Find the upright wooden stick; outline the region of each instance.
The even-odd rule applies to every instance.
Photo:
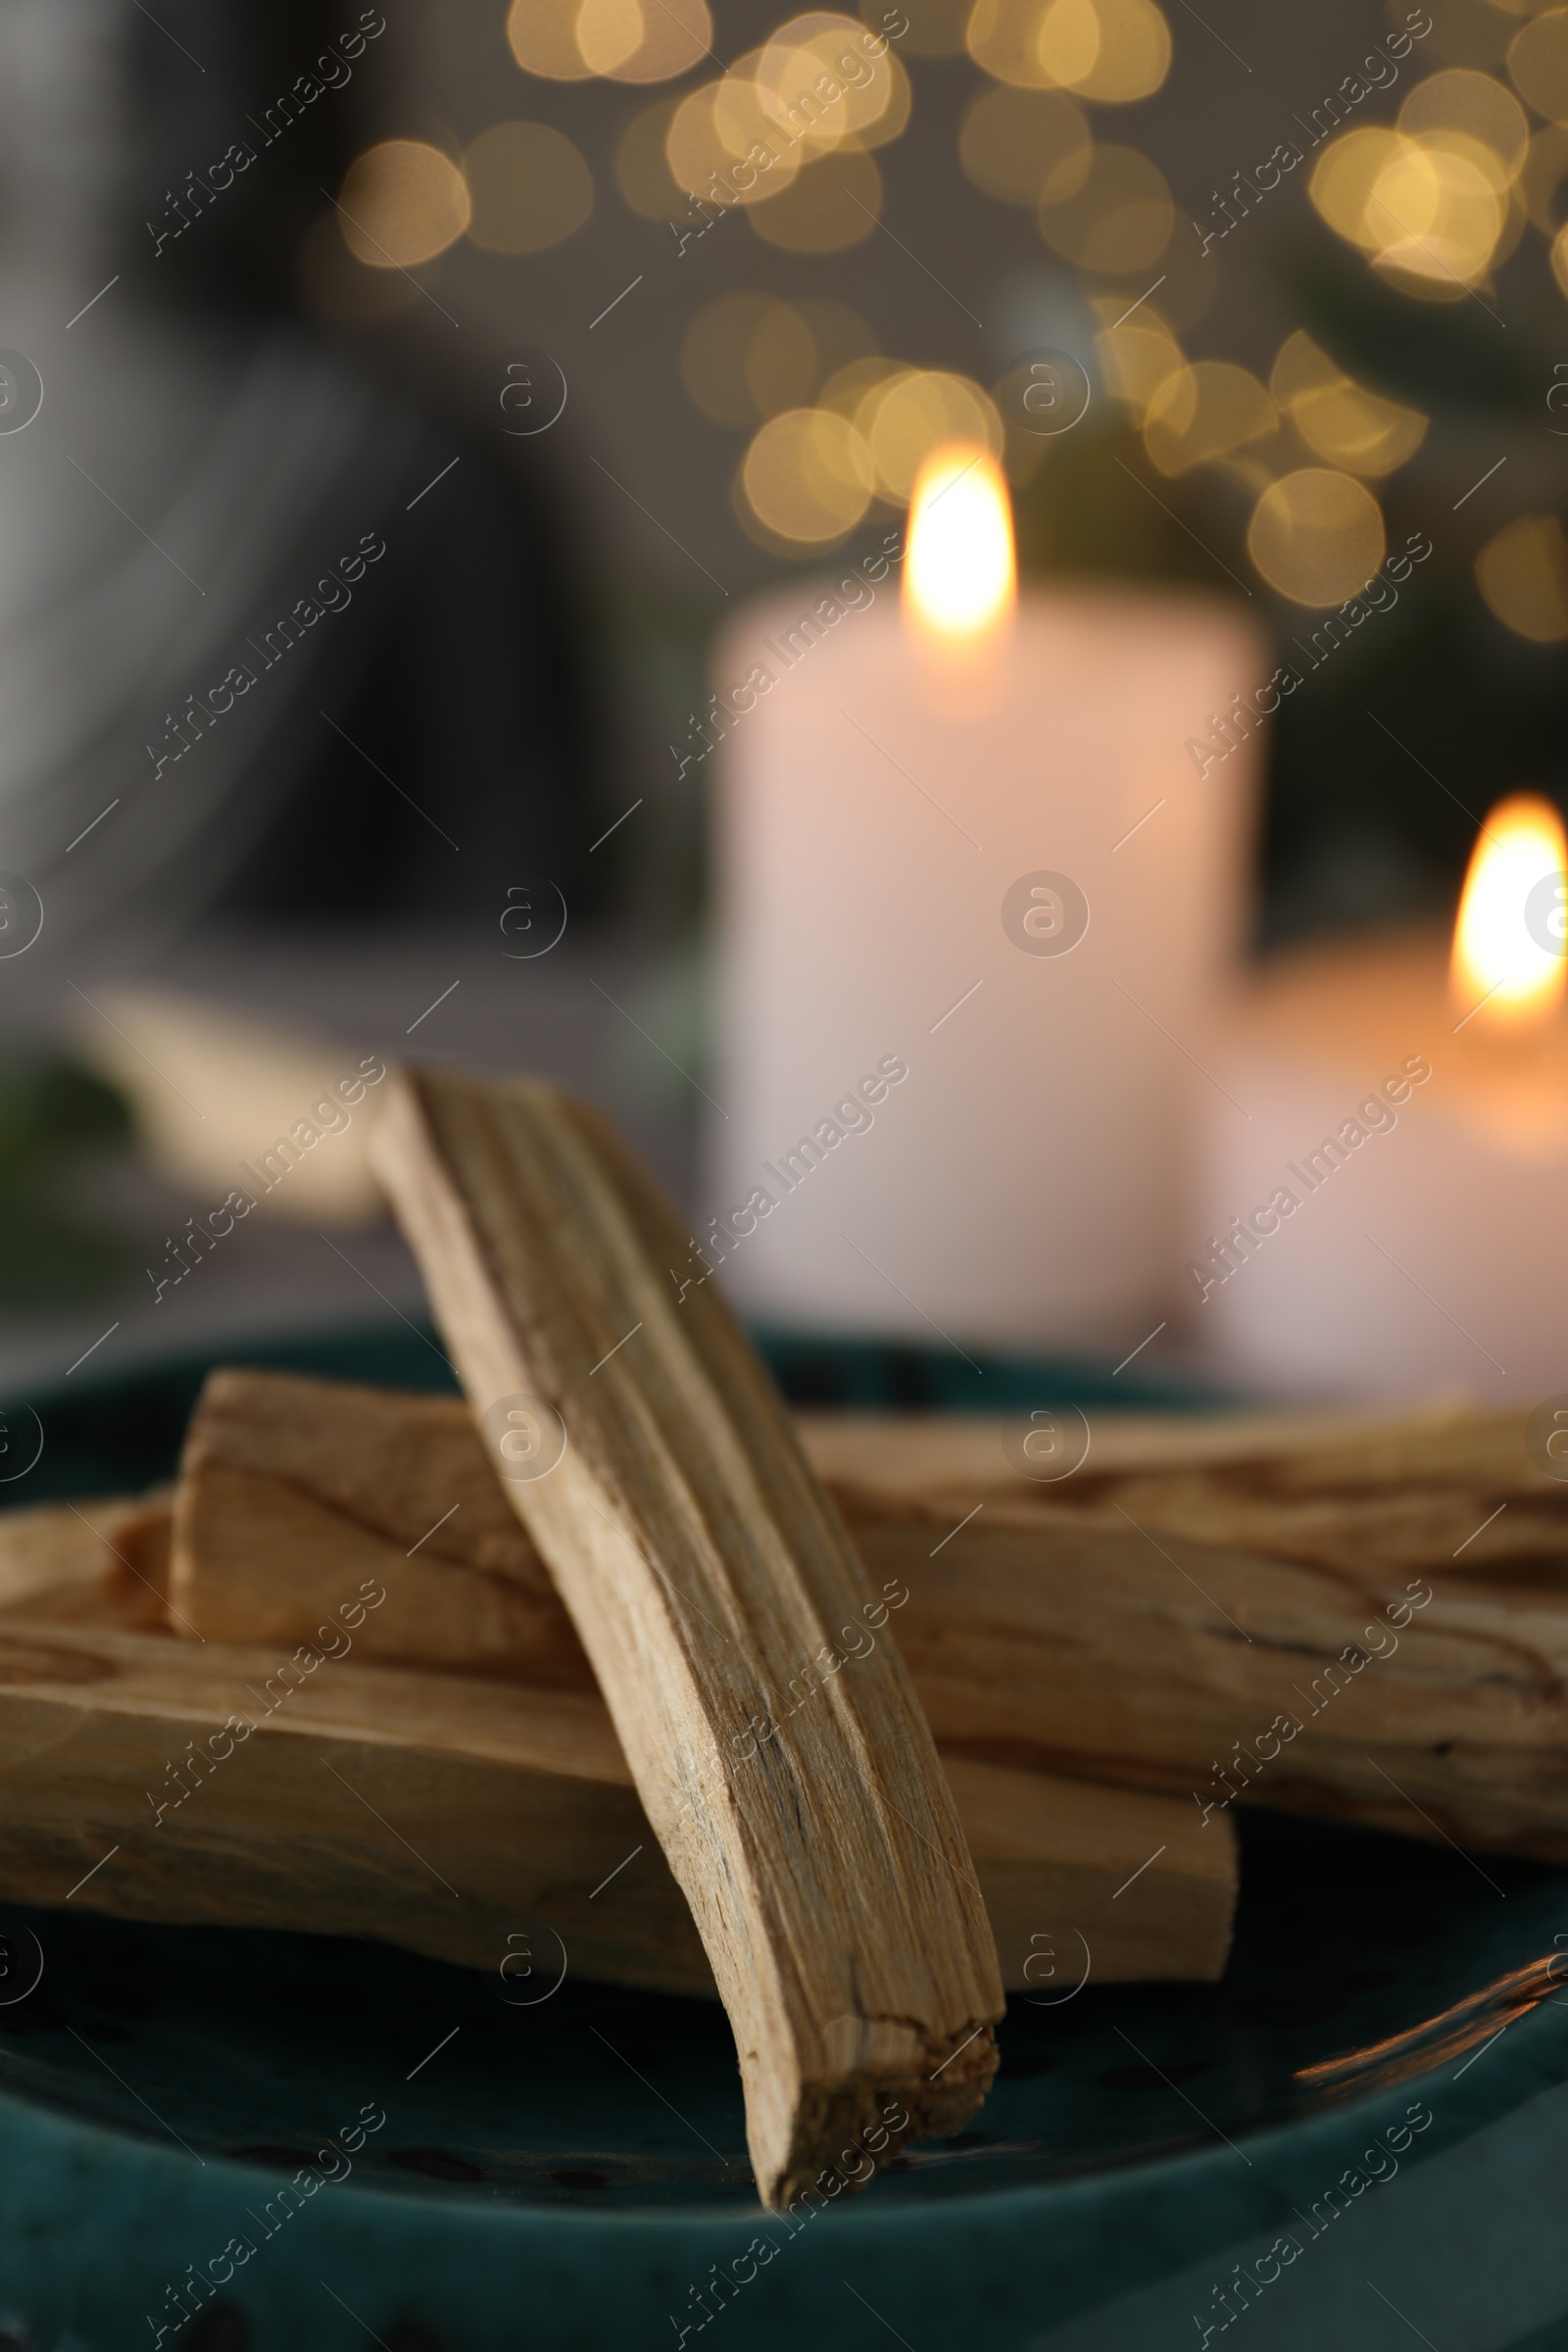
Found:
[[[786,2204],[849,2145],[876,2135],[884,2162],[901,2138],[955,2132],[981,2101],[997,2065],[992,2026],[1004,2007],[996,1952],[967,1847],[924,1719],[892,1645],[840,1656],[879,1605],[763,1372],[713,1285],[680,1295],[664,1270],[686,1254],[686,1230],[594,1111],[543,1084],[493,1085],[425,1070],[400,1080],[377,1134],[377,1167],[423,1272],[435,1313],[513,1501],[550,1569],[594,1667],[644,1806],[693,1912],[736,2036],[757,2183],[764,2204]],[[811,1667],[832,1676],[784,1723],[790,1687]]]

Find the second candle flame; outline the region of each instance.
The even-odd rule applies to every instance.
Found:
[[[1010,504],[1001,468],[988,451],[971,445],[950,444],[931,453],[920,469],[911,501],[904,583],[905,612],[924,635],[959,657],[997,642],[1010,623],[1017,594]]]
[[[1470,861],[1454,935],[1452,958],[1452,997],[1477,1012],[1477,1026],[1530,1027],[1554,1014],[1562,1003],[1568,974],[1563,934],[1565,837],[1558,811],[1537,795],[1515,793],[1491,811]]]

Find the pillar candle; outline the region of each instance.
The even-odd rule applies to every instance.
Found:
[[[1286,956],[1248,991],[1214,1039],[1188,1265],[1188,1323],[1209,1367],[1227,1380],[1283,1391],[1415,1398],[1445,1390],[1526,1407],[1568,1386],[1561,1309],[1568,1288],[1568,1025],[1563,1012],[1561,829],[1551,811],[1512,802],[1489,818],[1471,872],[1457,956],[1444,933],[1418,931],[1310,947]]]
[[[1121,1350],[1171,1311],[1182,1274],[1181,1197],[1200,1031],[1245,932],[1265,654],[1249,617],[1217,600],[1069,584],[1010,599],[1010,532],[1001,485],[972,455],[917,489],[903,594],[887,563],[799,585],[744,612],[719,644],[709,733],[715,746],[718,1044],[702,1250],[754,1316],[779,1326],[894,1337],[940,1347]],[[922,495],[953,502],[921,538]]]

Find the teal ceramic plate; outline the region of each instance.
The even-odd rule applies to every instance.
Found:
[[[303,2352],[378,2343],[389,2352],[531,2352],[531,2347],[724,2345],[1125,2352],[1233,2338],[1263,2352],[1321,2345],[1329,2328],[1355,2351],[1567,2346],[1568,2002],[1553,1957],[1568,1950],[1568,1873],[1253,1814],[1247,1818],[1236,1954],[1220,1986],[1105,1987],[1010,2003],[997,2087],[969,2132],[911,2152],[865,2196],[785,2223],[760,2213],[749,2177],[733,2045],[717,2008],[565,1981],[547,2001],[511,2007],[482,1977],[369,1945],[287,1936],[131,1927],[92,1914],[90,1886],[62,1910],[6,1912],[0,2004],[0,2336],[100,2352]],[[204,1366],[191,1361],[35,1400],[44,1450],[10,1499],[125,1490],[167,1472]],[[225,1355],[410,1386],[443,1386],[443,1364],[418,1339],[354,1338]],[[862,1402],[930,1393],[919,1359],[858,1356],[845,1377]],[[1090,1395],[1078,1376],[1034,1370],[1030,1396]],[[780,1351],[781,1374],[820,1396],[836,1359],[818,1348],[808,1383]]]

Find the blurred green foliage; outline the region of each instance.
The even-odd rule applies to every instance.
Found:
[[[14,1053],[0,1058],[0,1305],[20,1309],[46,1309],[97,1297],[112,1289],[135,1262],[134,1247],[71,1199],[93,1159],[128,1148],[132,1131],[128,1108],[117,1093],[76,1064],[62,1056],[28,1056]]]

